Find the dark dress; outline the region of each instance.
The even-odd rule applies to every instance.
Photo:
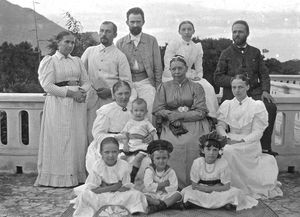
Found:
[[[182,110],[183,106],[189,110],[184,112],[184,117],[182,121],[183,127],[187,129],[188,133],[178,136],[174,135],[169,128],[169,121],[165,120],[162,125],[161,139],[167,140],[173,144],[174,148],[169,161],[170,166],[175,170],[178,178],[180,188],[186,187],[190,182],[190,176],[189,176],[192,163],[199,155],[199,138],[200,136],[209,132],[209,124],[206,118],[207,112],[207,108],[205,102],[205,94],[201,85],[193,82],[186,78],[181,85],[176,81],[170,81],[163,83],[158,87],[153,108],[153,114],[165,117],[169,114],[175,111]]]

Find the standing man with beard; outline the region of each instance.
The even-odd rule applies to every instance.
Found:
[[[160,51],[158,45],[156,38],[148,34],[142,32],[142,26],[145,24],[144,13],[141,8],[135,7],[128,10],[127,15],[127,19],[126,23],[128,26],[130,31],[129,35],[125,36],[117,41],[117,46],[126,56],[130,65],[130,68],[132,77],[133,85],[136,90],[138,97],[143,98],[147,102],[148,110],[149,117],[151,122],[152,114],[152,110],[156,89],[161,82],[162,76],[162,67]]]
[[[112,100],[111,89],[114,83],[115,83],[119,80],[123,80],[128,82],[128,83],[132,84],[131,73],[130,69],[129,64],[126,57],[113,43],[114,38],[117,36],[117,27],[114,23],[109,21],[106,21],[101,24],[99,33],[100,39],[100,44],[96,46],[92,46],[86,49],[81,58],[88,73],[89,79],[92,85],[92,87],[88,93],[87,99],[88,105],[88,138],[89,144],[93,141],[92,132],[91,134],[93,123],[96,117],[96,111],[103,105],[111,102]]]
[[[265,130],[261,139],[262,151],[275,156],[278,154],[272,151],[271,146],[271,139],[276,116],[277,109],[273,98],[270,94],[270,80],[268,68],[265,66],[262,55],[258,49],[247,44],[247,38],[249,35],[249,27],[246,21],[238,20],[232,24],[232,37],[234,43],[227,48],[221,53],[214,76],[216,85],[223,87],[223,92],[222,101],[231,99],[234,97],[231,89],[231,79],[237,74],[245,74],[249,79],[250,88],[247,93],[249,97],[251,97],[256,100],[262,100],[264,103],[268,112],[269,125]]]

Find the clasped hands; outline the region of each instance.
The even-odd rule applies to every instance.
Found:
[[[183,119],[183,114],[181,112],[177,112],[174,111],[170,112],[167,116],[167,117],[170,123],[172,123],[175,127],[179,127],[181,125],[181,121],[179,120]]]
[[[165,188],[166,187],[170,186],[170,181],[169,180],[165,180],[165,181],[158,183],[158,185],[157,190],[160,191],[158,190],[162,191],[166,191]]]
[[[87,94],[85,90],[79,87],[80,88],[76,91],[73,91],[72,97],[76,102],[80,103],[84,103],[86,99]]]

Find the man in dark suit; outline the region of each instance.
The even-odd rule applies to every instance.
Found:
[[[214,76],[215,82],[219,87],[223,87],[223,92],[222,101],[233,98],[231,87],[231,78],[237,74],[246,74],[250,81],[250,88],[248,92],[248,96],[256,100],[263,100],[269,115],[269,125],[265,130],[261,142],[263,152],[271,154],[275,156],[277,153],[272,151],[271,144],[272,133],[276,117],[277,108],[273,98],[270,94],[270,80],[268,68],[265,65],[260,50],[247,44],[247,38],[249,35],[249,27],[246,21],[238,20],[232,24],[232,38],[234,43],[227,48],[221,53]]]

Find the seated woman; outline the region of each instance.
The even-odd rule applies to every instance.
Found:
[[[282,192],[278,186],[277,176],[278,174],[278,168],[277,163],[274,157],[270,155],[262,153],[260,141],[264,130],[268,125],[268,114],[262,101],[256,101],[247,96],[247,90],[249,90],[249,82],[247,76],[238,73],[232,80],[231,84],[233,94],[235,98],[231,100],[227,100],[222,103],[218,111],[217,116],[218,121],[217,128],[218,135],[225,136],[228,138],[227,144],[224,148],[224,152],[223,156],[227,161],[232,172],[231,175],[231,182],[232,186],[242,189],[242,190],[255,198],[269,198],[277,196],[282,196]],[[229,125],[230,132],[225,132]]]
[[[100,157],[99,150],[99,144],[105,137],[118,135],[122,130],[129,119],[131,118],[131,114],[128,102],[131,94],[131,89],[129,84],[125,81],[120,80],[114,84],[112,90],[113,94],[114,102],[104,105],[97,110],[97,116],[94,122],[92,132],[94,140],[93,141],[88,148],[86,159],[86,168],[89,173],[92,167],[96,160]]]
[[[205,102],[205,96],[204,91],[201,85],[190,80],[186,76],[188,68],[186,61],[182,56],[176,56],[170,60],[170,69],[172,73],[173,80],[163,83],[158,87],[154,102],[153,113],[157,118],[158,120],[162,119],[162,127],[161,138],[172,143],[174,147],[173,155],[170,159],[170,165],[175,171],[177,175],[179,183],[179,187],[182,188],[186,186],[190,183],[189,172],[194,159],[198,157],[199,149],[198,144],[198,140],[201,135],[209,132],[209,124],[206,118],[207,114],[207,110]]]
[[[185,59],[187,63],[188,69],[186,76],[193,81],[201,84],[205,91],[206,103],[208,110],[208,116],[213,117],[211,118],[216,118],[216,114],[218,107],[218,103],[216,95],[213,87],[206,79],[202,78],[203,76],[202,60],[203,54],[201,43],[196,44],[191,40],[193,35],[195,31],[193,23],[189,21],[184,21],[180,23],[178,31],[181,37],[175,40],[169,42],[168,46],[166,48],[164,59],[165,67],[162,78],[163,82],[167,81],[172,80],[171,71],[170,73],[169,65],[171,58],[175,55],[182,55]]]
[[[94,122],[92,132],[94,140],[90,145],[87,152],[86,159],[86,168],[89,173],[94,163],[101,157],[99,153],[99,145],[104,138],[109,136],[110,137],[112,136],[118,139],[120,143],[120,149],[123,149],[123,143],[124,143],[119,134],[123,129],[128,121],[132,118],[131,110],[129,100],[131,93],[131,89],[129,83],[120,80],[114,84],[112,88],[114,102],[104,105],[97,110],[97,116]],[[150,158],[144,158],[138,165],[142,164],[143,168],[150,163]],[[143,142],[147,142],[152,140],[152,134],[148,134],[144,139]],[[137,172],[136,170],[134,176]]]

